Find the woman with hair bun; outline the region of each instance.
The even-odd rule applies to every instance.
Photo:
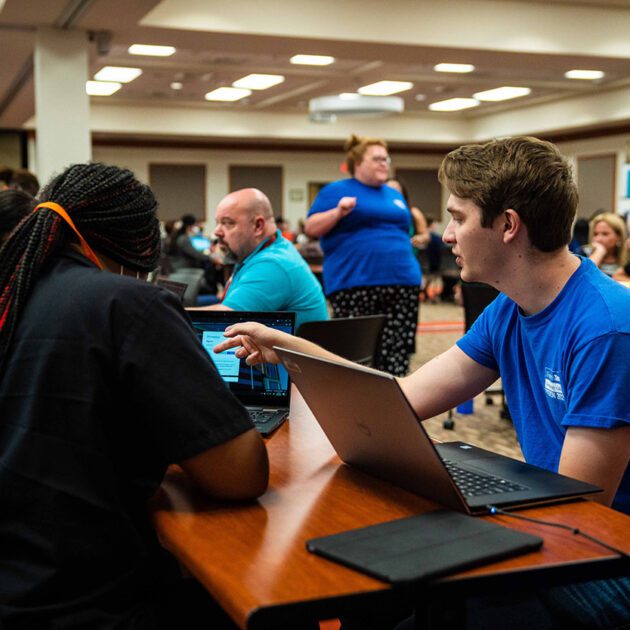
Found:
[[[333,311],[333,317],[344,317],[383,314],[387,317],[374,367],[398,376],[406,375],[409,367],[409,356],[413,352],[418,314],[418,302],[421,277],[419,265],[413,256],[409,241],[409,231],[412,218],[408,207],[401,193],[386,184],[389,175],[390,159],[385,141],[352,135],[345,143],[347,169],[351,177],[327,185],[320,191],[309,212],[305,227],[308,236],[319,237],[324,254],[323,276],[325,289]]]
[[[130,171],[101,164],[76,164],[51,181],[42,192],[36,209],[18,225],[0,250],[0,488],[3,516],[0,526],[0,624],[4,628],[44,628],[145,629],[188,627],[196,602],[205,602],[201,620],[212,628],[230,627],[218,612],[211,613],[206,592],[195,598],[195,582],[181,580],[174,561],[162,550],[148,519],[146,506],[170,464],[178,463],[207,493],[219,498],[244,499],[259,496],[267,487],[266,450],[247,413],[225,387],[195,335],[176,296],[140,280],[158,264],[160,235],[154,195]]]

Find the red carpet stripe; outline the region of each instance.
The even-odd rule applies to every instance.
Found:
[[[464,332],[464,321],[432,321],[430,322],[421,322],[416,329],[419,334],[430,334],[444,332]]]

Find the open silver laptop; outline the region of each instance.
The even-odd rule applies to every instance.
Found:
[[[554,502],[601,491],[597,487],[500,455],[460,442],[434,444],[427,434],[394,376],[354,364],[343,364],[279,348],[275,349],[314,415],[341,459],[346,463],[455,510],[472,514],[486,513],[489,505],[508,507]]]

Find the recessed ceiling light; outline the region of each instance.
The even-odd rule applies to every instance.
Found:
[[[111,81],[125,83],[132,81],[142,74],[142,70],[139,68],[125,67],[105,66],[98,72],[94,76],[95,80],[100,81]]]
[[[497,88],[483,91],[474,94],[473,97],[478,100],[483,101],[502,101],[524,96],[531,93],[531,89],[526,87],[520,87],[505,86]]]
[[[418,101],[425,101],[427,97],[426,96],[425,94],[419,93],[421,94],[416,94],[414,98]]]
[[[107,96],[111,95],[117,91],[122,87],[122,83],[116,82],[87,81],[86,84],[86,93],[91,96]]]
[[[183,87],[183,83],[175,81],[170,84],[171,89],[176,90],[181,90]]]
[[[250,74],[233,82],[232,86],[236,88],[243,88],[251,90],[264,90],[279,84],[285,81],[285,77],[281,75],[265,74]]]
[[[452,98],[446,100],[435,102],[428,105],[429,109],[433,111],[456,111],[470,108],[478,106],[480,104],[478,100],[471,98]]]
[[[339,98],[343,100],[355,100],[361,98],[361,95],[357,93],[341,93],[340,95],[339,93]]]
[[[335,60],[335,58],[331,56],[322,55],[296,54],[290,58],[290,63],[295,64],[303,65],[324,66],[332,64]]]
[[[176,48],[172,46],[153,45],[137,44],[133,44],[128,49],[128,53],[135,55],[155,56],[162,57],[167,57],[172,55],[176,52]]]
[[[575,69],[569,71],[565,73],[565,77],[570,79],[595,80],[603,78],[605,74],[603,71],[597,70],[583,70]]]
[[[359,93],[364,95],[385,96],[401,92],[412,88],[414,83],[399,81],[390,81],[384,80],[375,83],[363,86],[358,89]]]
[[[206,93],[204,98],[209,101],[222,101],[229,102],[236,101],[251,95],[251,90],[231,87],[220,87],[210,92]]]
[[[434,70],[438,72],[455,73],[469,73],[475,70],[475,66],[471,64],[447,63],[440,63],[434,66]]]

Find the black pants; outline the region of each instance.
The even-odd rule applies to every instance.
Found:
[[[419,286],[393,286],[373,286],[344,289],[333,293],[328,296],[332,309],[334,318],[383,314],[387,317],[376,357],[375,368],[389,373],[395,376],[403,376],[408,372],[410,355],[415,351],[415,339],[419,310]]]

